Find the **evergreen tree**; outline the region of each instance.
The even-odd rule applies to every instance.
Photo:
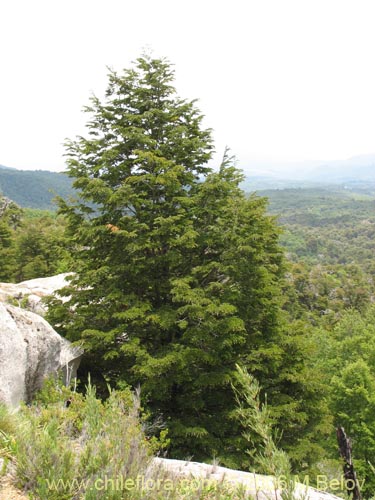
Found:
[[[276,422],[282,418],[291,447],[296,443],[296,428],[303,434],[311,424],[307,407],[316,405],[317,394],[308,381],[303,363],[303,347],[296,334],[287,332],[281,313],[281,283],[284,272],[283,257],[278,244],[278,231],[273,219],[265,215],[266,201],[256,197],[246,198],[238,186],[242,178],[226,153],[218,173],[207,165],[213,149],[210,131],[202,129],[202,117],[193,102],[178,98],[172,84],[174,75],[169,62],[144,56],[138,59],[134,67],[120,75],[111,71],[104,103],[94,96],[86,110],[93,116],[88,124],[89,136],[68,142],[68,170],[81,199],[72,205],[60,200],[60,211],[68,217],[70,234],[76,246],[76,276],[64,293],[71,298],[65,303],[53,301],[48,318],[70,339],[84,341],[88,370],[102,372],[111,384],[141,385],[145,402],[154,414],[161,414],[170,431],[174,456],[209,458],[216,454],[227,465],[248,466],[240,425],[235,418],[236,399],[231,386],[239,363],[253,372],[269,395],[268,404]],[[303,398],[308,394],[310,401],[304,405]]]

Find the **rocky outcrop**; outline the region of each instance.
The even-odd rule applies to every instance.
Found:
[[[206,464],[159,458],[154,458],[151,467],[144,477],[145,484],[152,488],[152,481],[172,480],[175,484],[182,479],[187,479],[193,491],[199,491],[201,486],[225,483],[235,492],[240,489],[242,498],[257,500],[282,500],[281,490],[275,490],[275,478],[258,474],[243,472]],[[332,494],[321,491],[297,483],[294,494],[294,500],[343,500]],[[25,500],[29,499],[22,492],[14,487],[14,475],[8,474],[0,478],[0,500]]]
[[[224,482],[230,485],[235,490],[241,486],[241,491],[245,492],[251,498],[259,500],[281,500],[281,491],[274,477],[247,472],[239,471],[208,464],[178,460],[159,458],[154,458],[152,466],[168,471],[168,476],[172,475],[176,479],[186,478],[197,486],[209,485],[215,482]],[[341,500],[341,498],[329,493],[298,483],[295,486],[294,498],[300,500]]]
[[[44,297],[55,294],[54,292],[68,285],[67,277],[69,276],[69,273],[65,273],[50,277],[33,279],[16,284],[10,283],[0,283],[0,302],[11,302],[15,305],[24,308],[41,315],[45,314],[45,307],[41,300]]]
[[[65,382],[74,377],[82,355],[82,349],[73,346],[65,339],[56,333],[53,329],[41,316],[0,301],[0,401],[15,408],[22,401],[29,402],[37,390],[41,388],[44,378],[49,375],[62,371]]]

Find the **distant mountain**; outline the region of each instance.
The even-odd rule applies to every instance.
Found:
[[[12,170],[16,170],[12,167],[9,167],[2,165],[0,165],[0,169]]]
[[[368,155],[355,157],[343,161],[328,162],[312,169],[306,176],[310,179],[318,179],[323,180],[326,182],[344,182],[348,181],[353,182],[368,180],[375,181],[375,155]]]
[[[25,170],[21,170],[0,166],[0,193],[14,201],[22,207],[56,210],[56,206],[52,201],[54,197],[58,195],[64,198],[67,198],[75,193],[72,187],[72,181],[66,174],[40,170],[29,171]]]
[[[309,188],[318,188],[326,186],[328,184],[317,181],[286,178],[282,178],[275,176],[270,175],[266,176],[250,176],[245,177],[245,180],[241,183],[240,187],[246,192],[252,192],[262,190],[282,190],[286,189]]]
[[[317,161],[299,162],[279,162],[255,161],[249,162],[244,170],[246,177],[241,186],[246,192],[275,189],[334,187],[335,186],[367,194],[375,192],[375,153],[374,155],[358,156],[342,161],[321,162]],[[0,165],[0,193],[13,200],[22,207],[56,210],[56,206],[52,200],[57,195],[67,198],[73,195],[72,181],[66,174],[40,170],[28,171],[11,168]]]
[[[350,189],[364,188],[371,185],[372,188],[375,183],[375,155],[363,155],[340,161],[318,162],[295,162],[287,163],[267,162],[263,161],[259,162],[250,162],[244,170],[247,176],[242,188],[247,191],[251,191],[265,189],[278,189],[306,187],[340,186]]]

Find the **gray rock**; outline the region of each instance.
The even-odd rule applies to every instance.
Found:
[[[16,284],[12,283],[0,283],[0,301],[5,302],[11,302],[19,306],[41,315],[44,315],[46,309],[41,300],[44,297],[52,295],[58,290],[68,285],[67,277],[71,274],[69,273],[64,273],[52,277],[40,278],[25,281]]]
[[[81,348],[74,347],[65,339],[56,333],[53,329],[41,316],[14,306],[0,302],[0,401],[11,407],[17,407],[21,401],[30,402],[36,391],[40,389],[46,376],[62,371],[66,383],[75,375],[83,352]]]
[[[161,470],[165,470],[176,479],[180,479],[185,478],[191,481],[194,486],[202,486],[215,483],[226,483],[235,490],[239,487],[243,488],[246,492],[246,494],[258,500],[280,500],[281,496],[281,491],[276,480],[273,476],[269,476],[235,470],[230,469],[218,466],[195,462],[190,462],[181,460],[167,459],[158,457],[153,459],[150,472],[152,474]],[[343,500],[340,498],[327,492],[318,490],[296,482],[294,497],[297,500]]]

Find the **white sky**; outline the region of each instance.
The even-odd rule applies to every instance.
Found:
[[[177,89],[182,98],[199,98],[198,105],[206,117],[205,125],[213,128],[216,147],[221,154],[227,143],[238,158],[240,167],[246,168],[246,162],[256,159],[291,160],[331,160],[375,152],[375,67],[374,60],[375,38],[375,0],[234,0],[223,2],[214,0],[0,0],[0,164],[17,168],[64,170],[63,140],[83,133],[87,116],[81,112],[91,93],[102,95],[107,81],[107,65],[119,71],[137,57],[145,46],[152,48],[155,56],[166,56],[175,64]]]

